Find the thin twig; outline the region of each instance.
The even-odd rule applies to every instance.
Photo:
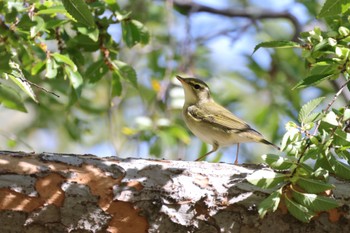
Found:
[[[339,90],[334,96],[332,100],[328,105],[325,110],[323,110],[324,113],[328,112],[330,108],[334,103],[339,96],[350,81],[350,79],[344,83],[340,88]],[[319,125],[320,127],[321,120],[319,120],[316,125],[314,132],[313,131],[313,136],[315,136],[318,131]]]
[[[299,165],[302,158],[304,157],[305,153],[307,150],[311,145],[310,141],[308,138],[307,143],[305,147],[301,153],[297,161],[297,164]],[[298,165],[293,171],[291,174],[291,177],[293,177],[296,172],[296,171],[299,166]]]
[[[44,87],[38,85],[28,80],[24,80],[21,78],[20,78],[21,80],[28,83],[33,86],[34,86],[39,89],[45,92],[53,95],[59,98],[60,96],[57,94],[44,88]]]
[[[245,31],[249,29],[249,28],[253,23],[253,21],[250,21],[250,22],[242,26],[242,28],[232,28],[226,29],[219,31],[213,33],[208,35],[202,36],[200,36],[196,38],[196,42],[199,44],[204,44],[204,43],[216,38],[219,36],[224,36],[231,37],[231,43],[233,43],[240,38],[240,37]],[[234,33],[236,34],[234,35],[230,35]]]
[[[53,95],[59,98],[60,96],[53,92],[46,89],[45,88],[38,85],[26,79],[23,73],[18,64],[14,62],[10,62],[10,65],[20,73],[19,77],[14,75],[12,75],[16,77],[14,78],[17,78],[21,80],[22,82],[26,83],[31,86],[34,86],[39,89],[45,92]]]
[[[341,87],[341,86],[346,80],[342,74],[343,77],[337,78],[339,79],[331,80],[330,82],[336,91],[337,90]],[[342,96],[345,102],[350,102],[350,90],[346,89],[344,89],[342,93]]]

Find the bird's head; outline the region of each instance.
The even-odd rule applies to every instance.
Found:
[[[184,78],[178,75],[176,77],[181,83],[184,89],[185,97],[185,103],[188,104],[195,104],[200,102],[204,102],[211,101],[210,91],[208,86],[206,83],[199,79],[193,78]]]

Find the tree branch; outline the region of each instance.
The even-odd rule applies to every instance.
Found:
[[[260,219],[256,207],[272,190],[263,190],[248,183],[245,177],[257,171],[270,173],[274,171],[259,165],[236,165],[221,163],[140,159],[134,158],[122,159],[114,157],[102,158],[91,155],[44,153],[39,154],[18,152],[0,151],[0,232],[111,232],[270,232],[276,232],[276,221],[281,229],[295,229],[299,232],[307,232],[310,227],[316,232],[323,232],[325,227],[331,232],[350,232],[350,225],[343,222],[333,223],[328,219],[335,221],[349,216],[350,192],[349,182],[330,177],[330,183],[334,184],[333,196],[345,208],[333,210],[333,214],[339,214],[337,219],[325,213],[321,213],[308,224],[301,223],[288,214],[283,214],[283,207],[275,212],[267,214],[264,219]]]
[[[236,17],[249,18],[253,20],[283,18],[289,20],[293,24],[294,28],[294,34],[292,40],[296,42],[301,31],[301,27],[296,17],[288,12],[282,12],[266,11],[268,10],[262,11],[255,11],[244,9],[246,10],[238,9],[240,10],[230,9],[218,9],[190,1],[186,0],[174,0],[174,6],[178,7],[187,11],[196,12],[205,12],[224,16],[231,17]]]

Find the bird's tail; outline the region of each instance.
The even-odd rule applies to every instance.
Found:
[[[274,147],[278,150],[281,150],[279,149],[281,148],[276,145],[264,139],[260,140],[260,142]]]

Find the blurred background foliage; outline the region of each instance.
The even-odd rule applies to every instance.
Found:
[[[212,89],[213,97],[278,145],[285,130],[283,125],[290,120],[297,121],[297,115],[301,106],[310,99],[320,96],[332,97],[338,83],[322,83],[312,88],[291,90],[306,74],[306,68],[299,50],[281,50],[261,49],[252,55],[255,45],[263,41],[280,40],[298,40],[299,33],[317,25],[322,28],[323,23],[314,19],[323,2],[314,0],[302,1],[285,0],[277,1],[235,0],[205,1],[167,0],[163,1],[137,0],[128,1],[124,0],[86,1],[86,9],[79,5],[78,12],[74,12],[74,5],[84,1],[29,1],[0,1],[0,73],[0,149],[5,150],[45,151],[79,153],[92,153],[102,156],[116,155],[122,157],[157,157],[173,159],[195,159],[209,148],[187,130],[181,117],[183,90],[174,78],[175,73],[198,77],[206,81]],[[264,146],[249,144],[242,147],[240,161],[259,162],[259,156],[271,149]],[[222,150],[208,160],[233,162],[235,147]]]

